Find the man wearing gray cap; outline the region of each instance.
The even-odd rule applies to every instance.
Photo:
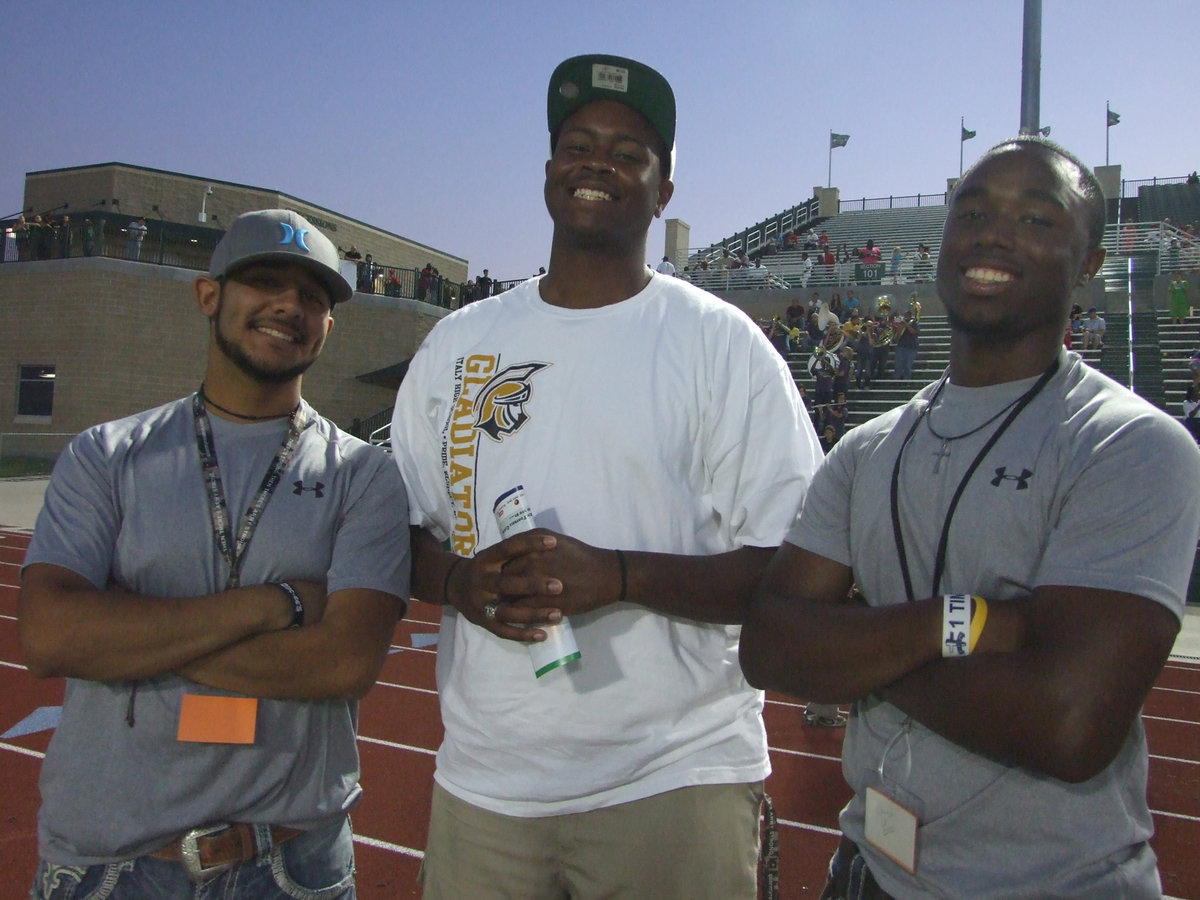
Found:
[[[675,97],[663,76],[635,60],[587,55],[562,62],[549,81],[550,160],[546,163],[544,197],[554,228],[548,273],[443,318],[420,348],[399,391],[391,435],[410,496],[414,541],[414,597],[444,605],[437,664],[445,738],[438,754],[430,830],[422,874],[425,898],[755,897],[762,781],[769,771],[761,695],[746,683],[737,664],[738,626],[754,580],[791,523],[820,450],[783,361],[750,317],[684,281],[646,267],[647,230],[672,197]],[[530,646],[550,645],[560,616],[570,620],[581,657],[548,671],[532,665]],[[537,530],[503,540],[492,511],[498,498],[528,502]]]
[[[407,508],[403,487],[386,454],[342,432],[301,399],[301,375],[316,360],[333,325],[332,307],[352,297],[331,242],[294,211],[264,210],[239,216],[217,246],[207,275],[195,279],[195,297],[211,331],[204,380],[195,394],[125,419],[96,426],[76,437],[57,463],[22,571],[20,634],[26,662],[33,675],[68,677],[62,717],[42,765],[38,871],[32,897],[190,898],[200,882],[213,897],[244,898],[354,896],[354,860],[348,813],[361,796],[356,738],[357,701],[375,681],[408,590],[408,536],[396,513]]]

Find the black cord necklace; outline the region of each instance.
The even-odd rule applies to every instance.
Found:
[[[292,415],[299,407],[299,403],[291,410],[285,413],[266,415],[248,415],[235,412],[213,401],[206,393],[204,389],[204,384],[202,383],[199,389],[199,394],[205,405],[210,406],[219,411],[233,417],[250,421],[263,421],[271,419],[277,419]]]
[[[968,467],[952,497],[943,522],[934,562],[932,596],[938,595],[945,566],[951,523],[958,504],[975,471],[1002,436],[1022,412],[1046,386],[1059,369],[1061,358],[1057,356],[1032,387],[1006,408],[1010,413],[988,439]],[[920,425],[921,419],[927,416],[936,395],[924,407],[902,441],[893,468],[890,487],[890,506],[894,537],[908,602],[913,602],[915,598],[901,524],[899,506],[899,481],[904,451]]]
[[[948,373],[945,373],[937,387],[926,408],[924,418],[926,426],[933,436],[942,441],[940,448],[933,454],[936,458],[932,474],[939,474],[941,461],[950,456],[950,443],[976,434],[996,421],[1013,407],[1020,403],[1023,398],[1019,396],[981,424],[963,433],[952,436],[943,435],[936,430],[932,423],[932,415],[934,406],[948,380]]]

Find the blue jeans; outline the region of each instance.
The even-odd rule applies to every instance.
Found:
[[[898,345],[895,349],[895,356],[894,379],[901,380],[912,380],[913,372],[918,348]]]
[[[113,863],[82,867],[57,866],[41,860],[30,895],[33,900],[221,900],[354,900],[354,849],[349,817],[307,832],[273,847],[267,828],[259,828],[259,856],[198,884],[189,880],[181,864],[147,856]]]

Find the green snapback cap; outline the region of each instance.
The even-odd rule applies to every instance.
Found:
[[[676,117],[675,97],[667,80],[657,71],[644,64],[628,58],[599,54],[592,54],[570,58],[559,64],[552,75],[548,89],[547,111],[552,153],[556,143],[559,130],[566,119],[584,105],[599,100],[610,100],[626,104],[643,115],[662,140],[673,164],[674,156]]]

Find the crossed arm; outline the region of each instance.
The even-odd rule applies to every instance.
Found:
[[[422,601],[452,605],[471,621],[506,639],[526,642],[543,640],[546,634],[535,626],[557,623],[562,618],[616,603],[622,596],[622,571],[617,551],[596,548],[567,536],[539,529],[509,538],[466,558],[450,554],[426,529],[412,528],[413,595]],[[774,548],[747,547],[706,557],[624,550],[624,600],[662,612],[708,623],[740,623],[753,586],[769,560]],[[495,620],[484,618],[483,607],[492,600],[498,603]]]
[[[19,632],[26,663],[36,677],[64,676],[99,681],[132,680],[176,673],[216,688],[276,699],[318,699],[360,697],[373,683],[384,658],[401,605],[400,598],[379,591],[360,589],[340,590],[327,597],[323,583],[291,581],[305,603],[305,626],[291,629],[292,602],[276,585],[253,585],[190,598],[150,598],[116,588],[96,589],[88,579],[68,569],[48,564],[33,564],[23,572],[19,603]]]
[[[854,577],[847,566],[787,543],[771,562],[745,618],[740,651],[742,666],[751,684],[817,700],[855,700],[873,692],[953,742],[998,760],[1071,782],[1083,781],[1102,771],[1119,751],[1172,646],[1180,623],[1167,608],[1146,598],[1122,592],[1065,586],[1041,586],[1025,599],[1006,602],[989,601],[989,615],[975,652],[964,658],[941,658],[942,599],[880,607],[843,603]]]

